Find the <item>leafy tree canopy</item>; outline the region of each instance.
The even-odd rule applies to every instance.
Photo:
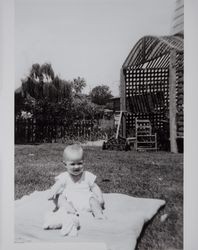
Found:
[[[42,81],[45,82],[49,82],[54,80],[54,71],[50,63],[46,63],[42,65],[41,65],[40,69],[40,73]]]
[[[78,77],[72,81],[68,81],[61,79],[55,74],[51,64],[47,63],[41,65],[35,62],[32,66],[27,77],[22,80],[22,86],[15,91],[15,116],[20,118],[23,111],[28,112],[38,119],[44,120],[53,119],[66,119],[71,122],[74,119],[95,119],[95,117],[100,117],[103,112],[104,107],[101,104],[105,104],[108,99],[112,96],[108,86],[98,86],[92,90],[92,95],[94,103],[84,94],[82,94],[83,89],[86,85],[86,82],[84,78]]]
[[[101,85],[94,87],[90,93],[90,96],[93,103],[100,105],[105,105],[110,98],[113,97],[111,93],[111,89],[110,91],[109,86],[105,85]]]
[[[55,102],[60,101],[65,98],[70,99],[71,99],[72,95],[72,86],[70,82],[61,79],[57,76],[55,76],[54,71],[51,65],[52,64],[46,63],[40,66],[37,62],[36,64],[33,64],[31,68],[28,76],[24,79],[22,79],[22,85],[21,87],[22,91],[22,95],[26,98],[30,97],[35,99],[38,100],[45,98],[49,101],[51,102]]]
[[[82,93],[83,88],[86,87],[86,82],[84,78],[79,77],[72,80],[74,81],[71,82],[74,94],[78,94]]]

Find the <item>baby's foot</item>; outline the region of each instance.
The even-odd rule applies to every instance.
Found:
[[[94,215],[95,219],[104,220],[106,220],[107,219],[105,215],[102,213],[94,213]]]
[[[43,229],[45,230],[49,229],[49,225],[46,223],[43,224]]]
[[[53,212],[56,212],[58,209],[58,207],[55,207],[53,210]]]
[[[78,236],[78,231],[76,227],[74,225],[71,231],[70,230],[69,236],[74,237]]]
[[[60,232],[61,235],[63,236],[67,236],[71,231],[73,227],[73,223],[66,223],[65,225],[64,223]]]

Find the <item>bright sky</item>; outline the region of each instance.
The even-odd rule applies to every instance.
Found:
[[[169,35],[175,6],[175,0],[15,0],[15,7],[16,10],[15,17],[16,32],[15,41],[16,78],[15,87],[21,86],[21,79],[27,75],[33,63],[37,63],[42,64],[46,62],[50,62],[56,74],[66,80],[71,80],[76,77],[80,76],[85,78],[87,85],[85,92],[89,92],[94,86],[104,84],[108,85],[114,95],[118,95],[118,90],[121,66],[132,48],[141,37],[147,35]]]

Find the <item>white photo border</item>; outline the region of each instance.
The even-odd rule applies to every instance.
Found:
[[[66,243],[29,243],[24,244],[14,243],[14,153],[14,88],[15,66],[15,44],[14,40],[15,28],[14,12],[15,6],[14,0],[1,0],[0,3],[0,108],[1,112],[0,141],[0,219],[0,250],[35,249],[54,249],[55,244],[57,249],[66,249]],[[197,81],[198,65],[197,61],[198,55],[198,48],[197,44],[198,32],[197,26],[198,22],[198,17],[197,13],[198,7],[198,2],[194,0],[189,0],[184,3],[184,13],[185,22],[184,27],[185,40],[185,72],[184,76],[185,80],[185,141],[184,168],[184,233],[184,249],[189,250],[196,250],[198,243],[197,231],[198,219],[198,197],[197,193],[198,173],[197,159],[196,155],[198,138],[197,134],[198,123],[197,114],[198,100],[197,95],[198,85]],[[93,250],[101,250],[105,249],[105,244],[85,243],[80,244],[67,244],[69,250],[75,250],[80,249]]]

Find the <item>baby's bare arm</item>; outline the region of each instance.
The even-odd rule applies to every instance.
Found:
[[[48,198],[50,200],[55,199],[57,195],[62,193],[64,187],[63,186],[62,182],[58,180],[59,181],[56,181],[54,185],[51,187],[50,192]]]
[[[98,185],[95,183],[94,184],[91,188],[91,191],[97,196],[100,203],[103,208],[104,205],[104,200],[102,192]]]

